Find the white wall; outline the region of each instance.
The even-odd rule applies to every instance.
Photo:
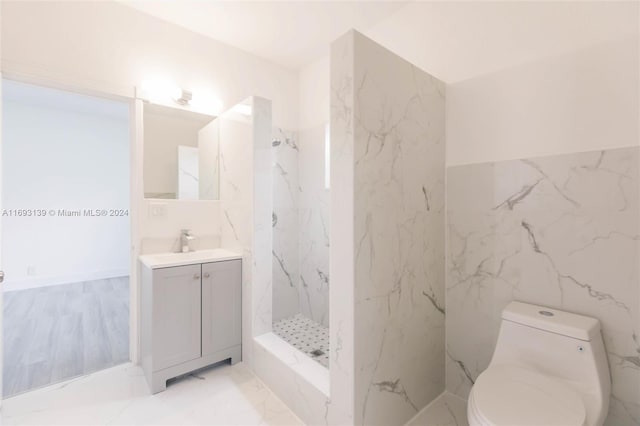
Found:
[[[254,94],[272,100],[273,123],[284,128],[297,128],[298,77],[296,73],[231,47],[147,15],[115,2],[3,2],[2,6],[0,63],[3,75],[58,87],[129,98],[134,98],[134,88],[148,78],[166,78],[183,88],[198,93],[206,91],[212,93],[221,100],[225,109]],[[159,216],[151,201],[142,200],[142,104],[136,100],[132,119],[132,166],[134,171],[131,204],[139,213],[132,224],[134,237],[132,255],[171,250],[182,228],[194,229],[199,247],[217,246],[220,242],[220,203],[213,201],[181,202],[166,201],[159,209],[163,212]],[[132,305],[131,336],[132,360],[137,361],[137,307]],[[132,286],[132,300],[136,299],[137,286]],[[138,265],[134,260],[131,265],[133,276]]]
[[[638,2],[495,2],[457,3],[412,3],[366,33],[447,83],[447,164],[452,165],[638,145]]]
[[[152,17],[116,2],[53,2],[2,2],[1,42],[1,64],[3,75],[48,82],[57,86],[132,98],[136,87],[146,78],[163,77],[173,80],[177,85],[198,93],[200,89],[217,94],[226,110],[250,95],[259,95],[272,101],[274,123],[285,128],[297,128],[298,74],[229,46]],[[196,235],[199,247],[216,247],[220,240],[219,204],[214,201],[180,202],[164,201],[161,205],[162,214],[156,215],[152,207],[153,201],[133,199],[140,204],[140,221],[134,225],[139,232],[138,254],[172,250],[181,228],[191,228]],[[143,150],[137,139],[135,150],[139,156]],[[142,130],[136,121],[134,135]]]
[[[447,83],[447,164],[452,165],[623,147],[638,144],[639,73],[638,3],[629,2],[413,2],[363,33]],[[300,73],[300,122],[302,128],[320,120],[329,109],[324,80],[329,76],[328,59],[324,58],[305,67]]]
[[[544,59],[453,84],[448,85],[447,155],[449,165],[513,159],[625,147],[638,145],[639,70],[638,65],[638,38],[601,44],[559,56]]]
[[[633,1],[609,2],[544,2],[535,0],[513,2],[487,1],[412,2],[365,32],[369,35],[403,57],[448,83],[453,83],[492,73],[518,65],[534,62],[546,57],[560,56],[568,53],[604,43],[637,36],[638,18],[638,3]]]
[[[5,81],[3,104],[3,179],[2,208],[7,214],[3,216],[3,267],[7,277],[5,291],[17,290],[35,286],[68,283],[109,277],[129,275],[129,216],[113,217],[62,217],[57,213],[58,209],[129,209],[129,136],[127,104],[82,96]],[[45,217],[14,217],[7,212],[13,209],[44,209],[47,213]],[[57,211],[52,217],[50,210]]]
[[[322,126],[329,122],[330,115],[329,106],[330,91],[329,74],[329,57],[326,56],[308,65],[299,71],[299,130],[306,130],[318,126]]]
[[[145,199],[142,204],[141,211],[141,222],[139,228],[139,237],[141,241],[140,254],[175,252],[180,249],[180,234],[182,229],[189,229],[196,238],[191,244],[192,249],[220,248],[220,202],[211,200],[161,200]]]
[[[298,79],[296,73],[229,46],[152,17],[116,2],[75,2],[71,1],[27,2],[2,2],[1,40],[2,44],[2,70],[6,77],[16,73],[21,76],[50,80],[54,83],[129,97],[133,97],[135,88],[143,79],[156,76],[170,78],[180,87],[198,92],[200,88],[207,89],[220,97],[226,109],[251,95],[258,95],[273,100],[274,122],[285,128],[297,128],[297,115]]]

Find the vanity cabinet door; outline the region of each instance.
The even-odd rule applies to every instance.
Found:
[[[202,264],[202,352],[203,356],[241,344],[241,260],[234,260]]]
[[[189,265],[185,266],[155,269],[153,275],[153,372],[201,357],[201,265]]]

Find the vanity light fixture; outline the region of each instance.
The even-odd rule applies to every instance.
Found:
[[[175,102],[182,106],[188,106],[193,97],[193,93],[189,91],[183,89],[182,88],[180,97],[176,98]]]
[[[170,100],[174,101],[182,97],[182,90],[172,83],[170,80],[158,78],[147,79],[142,82],[141,87],[143,97],[152,102],[164,103]]]
[[[219,115],[222,111],[223,104],[220,100],[216,98],[215,94],[207,88],[199,87],[194,91],[183,89],[174,84],[171,80],[163,78],[152,78],[143,80],[140,86],[140,96],[148,101],[162,105],[169,106],[174,103],[198,113],[210,115]]]

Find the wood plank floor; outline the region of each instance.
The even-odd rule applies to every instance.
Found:
[[[127,362],[129,358],[129,277],[114,278],[8,292],[4,293],[4,315],[3,328],[4,336],[3,397],[6,398],[26,391]]]

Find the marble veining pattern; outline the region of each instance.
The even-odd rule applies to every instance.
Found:
[[[243,252],[242,271],[242,287],[243,291],[242,310],[243,334],[243,360],[250,365],[253,314],[252,299],[252,278],[254,273],[252,256],[253,250],[253,212],[252,208],[254,191],[253,184],[253,163],[254,153],[252,123],[251,117],[235,115],[231,112],[226,112],[215,120],[219,120],[220,138],[220,242],[222,247],[239,250]]]
[[[445,392],[426,407],[407,423],[407,426],[468,426],[467,413],[467,402],[463,399],[448,392]]]
[[[640,344],[639,335],[640,287],[638,275],[638,260],[640,236],[638,210],[638,147],[528,159],[451,167],[448,171],[448,259],[446,307],[447,317],[447,389],[465,399],[477,376],[488,366],[496,342],[501,311],[508,302],[515,299],[591,316],[600,319],[612,377],[612,395],[607,425],[640,425]]]
[[[300,190],[299,199],[299,299],[300,312],[304,315],[325,326],[329,327],[329,294],[330,280],[329,261],[330,239],[330,224],[329,207],[330,189],[325,188],[325,157],[324,153],[325,141],[325,126],[319,126],[300,131],[299,174],[299,186]]]
[[[329,368],[329,329],[300,314],[287,318],[282,319],[274,323],[273,328],[274,333],[325,367]]]
[[[220,129],[220,219],[221,224],[220,241],[222,247],[241,251],[243,255],[242,271],[243,299],[242,313],[243,317],[243,361],[252,366],[253,337],[271,331],[272,321],[272,181],[272,161],[271,142],[272,130],[270,101],[257,97],[252,97],[244,102],[251,106],[251,116],[234,113],[233,109],[218,117]]]
[[[290,317],[300,312],[299,291],[299,237],[298,214],[299,208],[298,155],[299,149],[296,142],[297,136],[295,132],[291,132],[280,129],[274,129],[272,141],[273,165],[273,212],[272,216],[273,238],[273,322],[285,318]]]
[[[445,111],[445,84],[363,36],[355,32],[354,44],[353,181],[355,265],[354,278],[355,314],[355,424],[403,424],[444,391],[444,331],[445,251],[444,247]]]
[[[272,260],[273,234],[272,225],[273,202],[271,194],[272,188],[272,133],[273,129],[271,101],[258,97],[253,97],[252,113],[253,123],[254,158],[253,179],[254,192],[253,207],[253,263],[254,273],[252,285],[252,319],[253,337],[272,331],[273,288]]]
[[[325,125],[298,133],[275,128],[272,142],[273,156],[273,213],[272,217],[273,235],[273,273],[274,277],[273,314],[274,321],[300,313],[325,326],[329,327],[329,230],[329,189],[324,187],[324,161]]]
[[[354,219],[353,190],[353,103],[354,43],[355,31],[351,31],[332,43],[330,51],[330,134],[331,147],[330,154],[331,167],[330,216],[332,220],[330,231],[330,267],[334,291],[330,291],[330,392],[331,398],[326,400],[324,414],[321,418],[325,424],[354,424],[354,382],[355,378],[354,347],[355,334],[354,325],[354,291],[353,287],[354,253],[353,225]]]

